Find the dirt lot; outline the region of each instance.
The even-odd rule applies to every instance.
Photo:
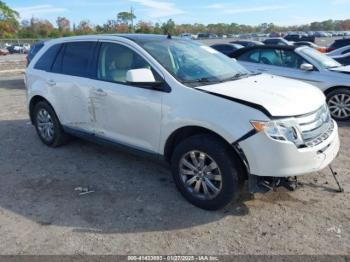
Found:
[[[22,75],[0,76],[0,254],[270,254],[350,254],[350,124],[342,124],[340,130],[342,146],[340,155],[333,167],[340,173],[339,179],[346,189],[344,194],[335,193],[336,185],[328,170],[300,178],[302,185],[295,193],[281,188],[276,192],[256,196],[254,200],[243,192],[239,203],[230,205],[222,211],[212,212],[203,211],[188,204],[176,190],[168,170],[160,165],[138,157],[77,139],[66,146],[56,149],[48,148],[41,143],[29,121],[25,105],[25,92]],[[74,189],[80,186],[90,186],[95,192],[81,197]]]

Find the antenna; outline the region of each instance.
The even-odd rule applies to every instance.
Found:
[[[134,18],[134,10],[132,6],[131,7],[130,11],[131,15],[131,25],[132,29],[131,27],[131,32],[134,33],[134,20],[133,22]]]

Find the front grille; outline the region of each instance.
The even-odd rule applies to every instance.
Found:
[[[318,110],[310,114],[305,115],[297,117],[296,118],[298,124],[299,130],[307,147],[312,147],[317,145],[321,143],[329,137],[333,131],[334,127],[334,124],[332,120],[327,106],[325,105]]]

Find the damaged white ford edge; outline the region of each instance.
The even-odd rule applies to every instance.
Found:
[[[170,164],[175,183],[182,195],[191,203],[201,208],[211,210],[222,208],[236,197],[243,180],[255,181],[260,177],[280,178],[301,175],[317,171],[329,165],[337,155],[339,148],[338,128],[336,122],[332,120],[322,92],[313,86],[297,81],[265,74],[253,74],[233,60],[198,42],[180,39],[168,36],[127,34],[123,35],[104,35],[64,38],[48,41],[28,66],[25,77],[30,118],[42,142],[51,147],[56,147],[65,143],[70,135],[107,143],[164,160]],[[250,183],[252,190],[255,183]]]

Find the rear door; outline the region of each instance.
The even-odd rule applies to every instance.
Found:
[[[65,43],[61,49],[52,67],[51,73],[49,73],[47,81],[48,85],[52,86],[52,94],[57,102],[56,109],[60,117],[61,123],[66,127],[77,129],[84,131],[93,132],[91,102],[90,98],[91,86],[91,78],[90,78],[93,55],[97,42],[91,41],[79,41],[73,42]]]

